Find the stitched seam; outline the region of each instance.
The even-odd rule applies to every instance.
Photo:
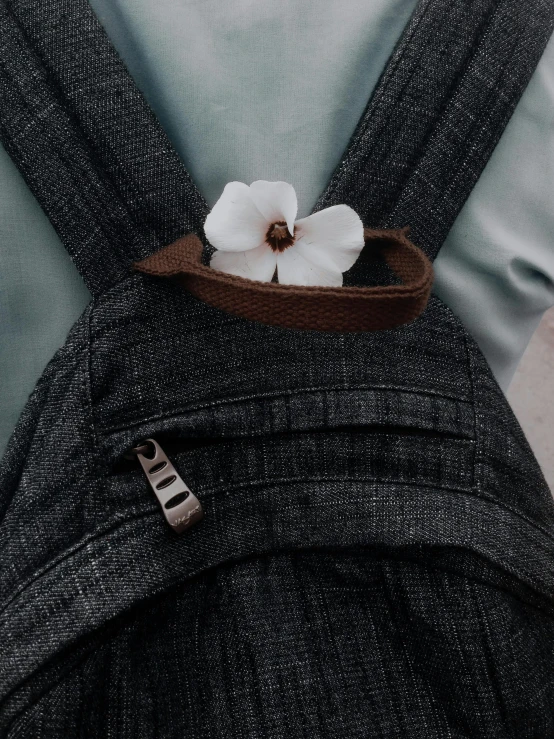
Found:
[[[102,539],[108,534],[121,528],[125,525],[144,518],[161,515],[158,507],[154,505],[132,516],[124,516],[114,524],[111,520],[108,526],[95,531],[50,562],[37,573],[26,581],[4,604],[0,609],[0,615],[4,614],[9,608],[33,583],[37,582],[59,565],[75,556],[89,544]],[[489,498],[485,495],[476,495],[468,490],[457,489],[461,495],[467,495],[479,501],[485,500],[497,508],[507,510],[516,517],[522,520],[532,528],[538,530],[550,543],[554,544],[554,537],[551,533],[544,530],[534,522],[529,520],[517,510],[513,510],[505,504]],[[300,478],[302,483],[311,482],[315,484],[323,481],[349,483],[345,478],[316,478],[310,479]],[[409,483],[384,481],[384,486],[396,486],[416,489],[414,485]],[[417,488],[424,487],[436,491],[443,491],[442,487],[430,485],[418,484]],[[360,482],[375,482],[374,478],[356,480],[351,484],[356,484]],[[200,500],[208,500],[215,495],[202,495]],[[281,482],[295,482],[294,478],[285,478]],[[267,479],[255,484],[267,485]],[[229,491],[234,490],[234,487],[228,487]],[[443,488],[447,491],[453,490],[450,488]]]
[[[91,324],[94,306],[94,304],[88,314],[87,327],[87,343],[85,351],[85,369],[83,383],[83,390],[86,401],[87,419],[89,424],[92,458],[93,461],[98,455],[98,435],[95,426],[92,399],[92,352],[91,329]]]
[[[146,225],[139,223],[122,198],[120,190],[104,168],[98,156],[96,148],[92,146],[79,123],[75,111],[52,74],[11,7],[6,4],[6,10],[25,43],[27,49],[44,75],[44,83],[53,99],[54,103],[66,120],[71,130],[71,134],[80,145],[90,167],[100,182],[109,184],[113,193],[117,198],[118,204],[135,228],[136,236],[144,238],[147,232]],[[118,246],[122,246],[107,234],[103,222],[97,218],[86,199],[82,195],[82,188],[76,184],[71,166],[65,164],[63,153],[55,146],[51,146],[50,151],[62,165],[64,172],[73,185],[73,192],[79,199],[83,206],[106,240],[107,252],[111,258],[110,261],[117,259],[117,266],[113,265],[115,273],[133,257]],[[105,288],[98,291],[95,284],[97,280],[104,284],[105,263],[101,269],[92,269],[92,274],[82,274],[88,287],[97,294],[103,293]],[[12,79],[11,81],[19,96],[21,106],[33,115],[33,110],[22,92],[17,85],[17,81]],[[51,214],[50,210],[41,200],[42,186],[40,185],[32,190],[49,218]],[[41,120],[41,128],[45,141],[49,142],[48,129]],[[73,247],[69,250],[64,241],[64,245],[74,262]],[[92,265],[88,261],[83,267],[90,271]],[[15,159],[22,164],[22,158],[16,155]]]
[[[480,31],[474,41],[471,52],[464,63],[454,76],[445,94],[440,107],[435,116],[433,124],[429,129],[428,135],[424,137],[419,146],[413,155],[413,165],[404,180],[386,218],[385,224],[394,222],[403,196],[409,184],[418,171],[421,162],[430,146],[438,137],[444,126],[445,115],[455,96],[455,92],[465,78],[491,27],[499,11],[499,4],[492,9],[484,20]]]
[[[472,147],[465,151],[465,156],[459,165],[450,169],[450,178],[449,183],[445,188],[445,195],[458,188],[458,184],[466,172],[468,163],[472,158]],[[495,135],[488,146],[491,151],[499,140],[504,130],[505,125],[500,131],[495,130]],[[517,104],[518,100],[511,99],[507,114],[505,114],[505,122],[506,124]],[[487,100],[496,100],[499,96],[496,90],[492,87]],[[481,121],[480,117],[474,121],[472,131],[477,129],[482,131]],[[472,61],[478,56],[481,50],[481,46],[487,39],[484,37],[480,42],[479,48],[477,48]],[[500,15],[503,3],[499,2],[495,15],[496,16]],[[518,44],[517,38],[514,38],[511,49],[513,50]],[[484,36],[488,36],[490,29],[489,27]],[[469,73],[469,67],[464,77],[465,78]],[[491,106],[484,106],[489,111]],[[514,12],[510,8],[510,14]],[[473,141],[476,138],[471,135]],[[502,78],[502,73],[498,76]]]
[[[126,423],[117,426],[101,427],[98,432],[104,437],[117,432],[129,430],[154,421],[177,418],[185,414],[193,413],[197,411],[215,407],[224,407],[262,398],[267,399],[296,396],[301,394],[334,393],[345,393],[349,394],[359,390],[395,392],[400,392],[404,395],[411,396],[421,395],[436,398],[443,398],[457,402],[466,406],[470,406],[470,400],[444,393],[440,391],[424,390],[409,390],[402,386],[386,385],[362,385],[350,386],[347,391],[342,385],[322,387],[310,387],[278,392],[258,393],[246,395],[231,399],[224,399],[191,406],[185,406],[180,410],[170,413],[161,413],[138,421]]]
[[[368,129],[370,122],[375,115],[375,106],[384,95],[394,77],[394,73],[403,59],[409,46],[409,42],[426,16],[432,4],[432,0],[420,0],[422,6],[424,6],[420,16],[412,27],[412,20],[411,18],[399,41],[398,46],[397,57],[392,59],[390,69],[388,64],[369,101],[336,168],[328,184],[324,189],[311,212],[315,212],[322,203],[331,199],[344,178],[344,168],[351,167],[354,162],[360,155],[360,145]],[[419,7],[414,11],[414,17],[419,11]]]

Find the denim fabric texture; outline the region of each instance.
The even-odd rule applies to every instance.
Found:
[[[450,310],[434,297],[418,321],[391,331],[343,334],[287,330],[249,322],[209,307],[170,281],[129,273],[129,263],[192,229],[200,234],[205,205],[85,2],[0,2],[0,112],[3,141],[64,240],[95,297],[44,372],[14,432],[0,470],[0,736],[19,738],[99,737],[420,738],[542,738],[554,736],[554,504],[526,439],[476,345]],[[516,2],[452,2],[421,2],[319,207],[346,201],[371,225],[411,223],[415,242],[434,255],[486,160],[546,43],[554,18],[551,4],[537,0],[524,12]],[[144,437],[157,438],[204,507],[206,519],[179,538],[170,530],[139,468],[122,460],[125,452]],[[367,285],[387,272],[362,259],[348,281]]]

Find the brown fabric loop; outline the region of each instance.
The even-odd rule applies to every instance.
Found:
[[[218,271],[201,263],[202,247],[200,239],[194,234],[188,234],[134,265],[134,269],[153,276],[173,277],[196,297],[212,306],[243,318],[275,326],[294,329],[346,332],[384,330],[412,322],[423,312],[428,301],[433,279],[433,266],[424,253],[407,238],[408,228],[396,230],[375,230],[366,228],[363,234],[367,245],[371,241],[401,280],[403,284],[369,287],[335,287],[301,286],[255,281]]]

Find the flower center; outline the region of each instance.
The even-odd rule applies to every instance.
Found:
[[[278,221],[270,225],[266,234],[266,242],[274,252],[282,252],[294,244],[295,240],[295,236],[290,234],[286,222],[282,221]],[[294,229],[295,233],[297,229],[295,225]]]

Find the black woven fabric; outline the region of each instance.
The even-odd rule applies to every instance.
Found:
[[[96,296],[42,376],[17,426],[0,469],[0,736],[36,739],[66,737],[321,738],[369,737],[550,739],[554,729],[554,504],[533,454],[479,350],[453,314],[435,297],[416,323],[389,331],[344,335],[281,329],[245,321],[203,304],[171,282],[127,272],[128,261],[198,225],[205,206],[85,4],[1,2],[2,134],[12,155],[49,214]],[[358,197],[361,212],[395,219],[424,160],[442,168],[472,160],[449,195],[459,209],[548,37],[544,2],[533,2],[524,27],[516,3],[451,3],[454,24],[445,23],[440,4],[423,2],[380,84],[397,91],[386,104],[426,109],[428,132],[409,126],[389,142],[396,180],[376,181],[368,194],[365,168],[373,158],[362,126],[342,168],[344,199]],[[489,142],[476,153],[476,139],[465,132],[455,148],[435,145],[448,111],[458,110],[460,137],[468,110],[449,102],[479,58],[488,33],[501,27],[515,48],[523,31],[529,48],[513,56],[511,78],[474,75],[480,94],[501,100],[478,134]],[[145,436],[158,439],[204,507],[205,520],[179,538],[170,530],[141,472],[123,454]],[[450,33],[460,39],[444,62],[446,82],[431,95],[422,74],[401,75],[405,58],[429,65],[429,43],[439,52]],[[420,189],[417,233],[432,254],[453,211],[444,214]],[[382,98],[377,92],[366,114],[369,131]],[[370,262],[354,279],[371,281]],[[406,159],[413,136],[419,156]]]
[[[209,209],[110,43],[86,0],[50,0],[46,2],[1,0],[0,5],[1,52],[0,71],[0,137],[60,236],[94,296],[128,274],[130,262],[144,257],[183,234],[201,226]]]
[[[553,30],[554,14],[551,0],[539,0],[531,4],[504,0],[479,0],[447,2],[440,0],[421,0],[328,186],[315,206],[316,210],[344,201],[359,212],[367,226],[382,227],[411,226],[411,235],[431,258],[435,257],[492,152],[524,89]]]

